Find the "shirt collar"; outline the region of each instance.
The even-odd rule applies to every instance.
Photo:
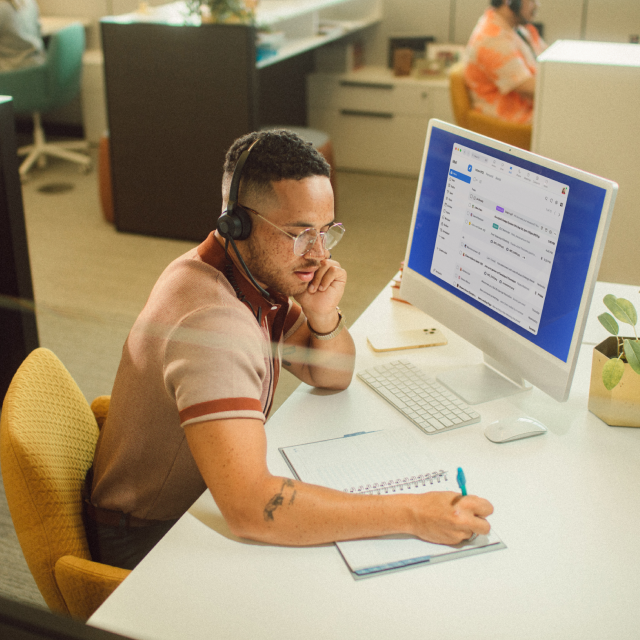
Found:
[[[228,255],[225,254],[224,239],[212,231],[207,238],[197,247],[197,251],[202,261],[218,270],[228,279],[227,264],[231,264],[232,275],[240,291],[257,312],[258,307],[262,308],[262,313],[266,315],[270,312],[275,311],[285,304],[288,308],[288,297],[270,288],[266,289],[276,304],[272,305],[264,298],[246,276],[244,271],[239,264],[233,248],[229,246]]]

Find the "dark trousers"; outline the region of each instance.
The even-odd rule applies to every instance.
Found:
[[[84,519],[91,557],[94,561],[126,569],[133,569],[149,552],[178,520],[172,520],[142,527],[112,526],[97,523],[85,514]]]

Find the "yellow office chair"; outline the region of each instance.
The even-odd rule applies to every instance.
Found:
[[[528,125],[509,122],[483,114],[473,109],[469,93],[464,76],[464,63],[458,63],[450,69],[450,93],[453,111],[457,125],[481,134],[507,143],[526,150],[530,150],[532,126]]]
[[[30,353],[15,374],[5,397],[0,422],[0,461],[8,504],[22,551],[44,600],[53,611],[86,620],[131,571],[91,561],[82,516],[81,491],[86,473],[92,463],[99,431],[96,418],[74,380],[59,359],[50,350],[39,348]],[[103,419],[108,407],[102,396],[96,413]]]

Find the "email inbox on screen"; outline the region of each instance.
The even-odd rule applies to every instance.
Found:
[[[430,272],[532,333],[537,334],[569,191],[568,186],[461,145],[454,143]]]

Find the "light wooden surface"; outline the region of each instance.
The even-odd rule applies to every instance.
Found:
[[[424,438],[424,446],[435,459],[464,467],[470,491],[491,499],[496,509],[490,521],[507,544],[508,549],[437,565],[421,567],[355,582],[333,545],[305,548],[275,547],[238,539],[231,534],[207,491],[91,619],[89,623],[137,638],[234,638],[323,639],[337,637],[370,640],[382,638],[569,639],[636,638],[639,618],[635,601],[640,585],[640,557],[636,550],[640,513],[635,507],[640,476],[640,430],[608,427],[586,410],[592,346],[583,346],[571,397],[561,405],[536,390],[480,406],[483,423]],[[289,475],[277,447],[401,424],[404,419],[357,378],[346,392],[330,393],[302,385],[267,424],[269,466],[274,473]],[[412,306],[390,301],[387,287],[352,328],[358,349],[358,369],[398,357],[406,357],[432,371],[480,360],[480,352],[440,325],[450,341],[448,346],[397,353],[375,353],[366,347],[366,334],[383,330],[425,327],[433,322]],[[528,414],[544,422],[550,431],[545,436],[499,445],[489,442],[482,433],[490,421],[509,414]]]

